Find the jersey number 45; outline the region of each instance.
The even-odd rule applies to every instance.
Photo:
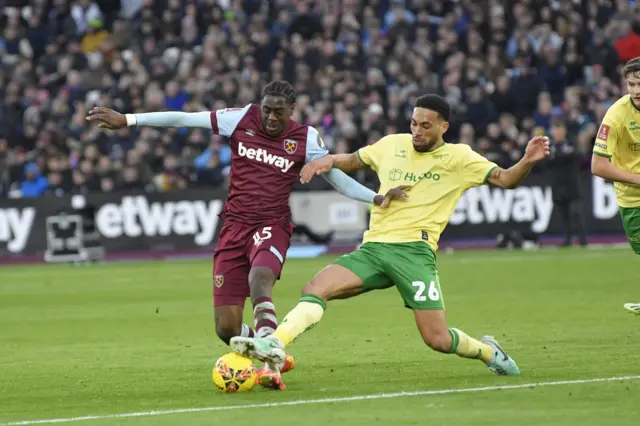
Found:
[[[260,246],[264,241],[270,239],[272,236],[272,232],[271,234],[272,227],[264,227],[261,231],[257,231],[253,236],[254,244],[256,246]]]

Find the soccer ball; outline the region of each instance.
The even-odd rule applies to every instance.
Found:
[[[212,375],[214,384],[222,392],[226,392],[230,393],[237,392],[249,392],[255,385],[257,376],[256,369],[251,359],[242,356],[235,353],[229,353],[218,359],[213,369]]]

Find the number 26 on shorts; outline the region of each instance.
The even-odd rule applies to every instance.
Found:
[[[438,301],[440,298],[440,294],[435,282],[436,281],[431,281],[427,290],[427,294],[425,297],[424,293],[426,288],[426,284],[421,281],[412,281],[412,286],[417,288],[416,292],[414,296],[414,300],[418,302],[423,302],[427,300],[427,296],[432,301]]]

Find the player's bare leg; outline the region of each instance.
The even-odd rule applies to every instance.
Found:
[[[326,302],[335,299],[344,299],[360,294],[362,286],[362,280],[355,274],[345,267],[335,264],[326,267],[315,276],[303,289],[301,299],[294,309],[288,313],[273,335],[263,338],[246,338],[236,337],[231,340],[231,348],[237,353],[279,366],[283,365],[285,361],[285,355],[284,348],[300,335],[311,328],[320,321],[326,308]]]
[[[624,306],[625,309],[632,313],[636,315],[640,315],[640,303],[626,303]]]
[[[492,336],[484,336],[480,342],[460,330],[447,327],[444,310],[414,310],[416,323],[425,343],[434,350],[443,353],[455,353],[462,358],[481,359],[493,373],[500,375],[519,375],[519,370],[516,364],[504,351]]]
[[[214,306],[214,312],[215,330],[217,335],[225,344],[229,345],[231,338],[238,336],[253,337],[253,331],[243,323],[243,306],[237,305],[227,305],[223,306]]]

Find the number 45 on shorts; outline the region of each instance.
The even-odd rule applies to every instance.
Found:
[[[427,301],[427,297],[432,301],[436,302],[440,300],[440,292],[436,283],[433,279],[429,284],[428,290],[426,284],[422,281],[416,281],[412,282],[412,286],[417,288],[413,299],[417,302],[423,302]],[[425,289],[427,289],[427,293],[425,296]]]
[[[264,241],[269,239],[273,237],[271,232],[272,228],[270,225],[269,227],[265,227],[261,230],[256,232],[253,236],[254,244],[256,247],[261,245]]]

